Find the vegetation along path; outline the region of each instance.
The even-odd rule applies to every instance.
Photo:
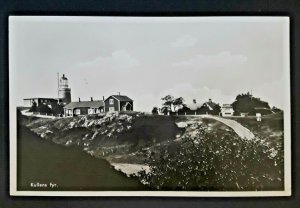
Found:
[[[221,122],[223,123],[234,130],[241,138],[249,140],[253,139],[255,137],[253,133],[248,129],[246,128],[236,121],[230,119],[226,119],[221,117],[208,115],[205,115],[205,117],[211,118]]]

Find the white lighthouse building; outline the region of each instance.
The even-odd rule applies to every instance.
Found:
[[[59,78],[58,87],[58,97],[61,102],[65,105],[71,102],[71,90],[68,85],[68,80],[63,73],[63,76]]]

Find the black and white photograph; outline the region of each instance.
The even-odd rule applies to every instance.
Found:
[[[196,197],[209,196],[232,197],[239,196],[291,196],[291,136],[290,83],[290,19],[284,16],[150,17],[100,16],[9,16],[9,54],[10,184],[10,195],[19,196],[172,196]]]

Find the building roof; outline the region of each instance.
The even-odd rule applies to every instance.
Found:
[[[196,103],[192,102],[194,103],[187,103],[186,106],[188,108],[191,110],[196,110],[196,109],[201,107],[203,105],[200,103]]]
[[[224,104],[223,103],[222,108],[233,108],[231,104]]]
[[[64,108],[71,109],[83,107],[92,108],[98,108],[104,106],[104,102],[101,100],[99,101],[84,101],[76,102],[72,102],[66,105]]]
[[[118,100],[121,101],[130,101],[128,102],[134,101],[128,97],[124,95],[112,95],[110,96],[106,99],[105,100],[105,101],[112,96],[113,97]]]
[[[206,102],[202,105],[206,105],[209,109],[209,110],[213,110],[214,108],[217,104],[211,101],[207,101],[209,102]]]
[[[53,100],[57,100],[57,98],[49,98],[39,97],[35,97],[33,98],[25,98],[22,100],[26,100],[39,99],[44,99]]]

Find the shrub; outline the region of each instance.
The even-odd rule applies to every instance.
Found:
[[[168,190],[189,190],[212,191],[271,190],[276,190],[283,189],[283,149],[278,150],[272,149],[262,143],[258,138],[250,141],[241,139],[232,132],[222,134],[208,133],[206,127],[202,125],[193,139],[184,134],[181,145],[175,145],[165,146],[157,153],[151,153],[146,162],[150,167],[150,172],[140,171],[140,178],[153,189]]]
[[[153,115],[157,115],[158,113],[158,108],[157,107],[153,107],[152,112]]]
[[[41,104],[38,106],[36,111],[42,114],[51,114],[52,113],[52,109],[50,108],[45,104]]]

